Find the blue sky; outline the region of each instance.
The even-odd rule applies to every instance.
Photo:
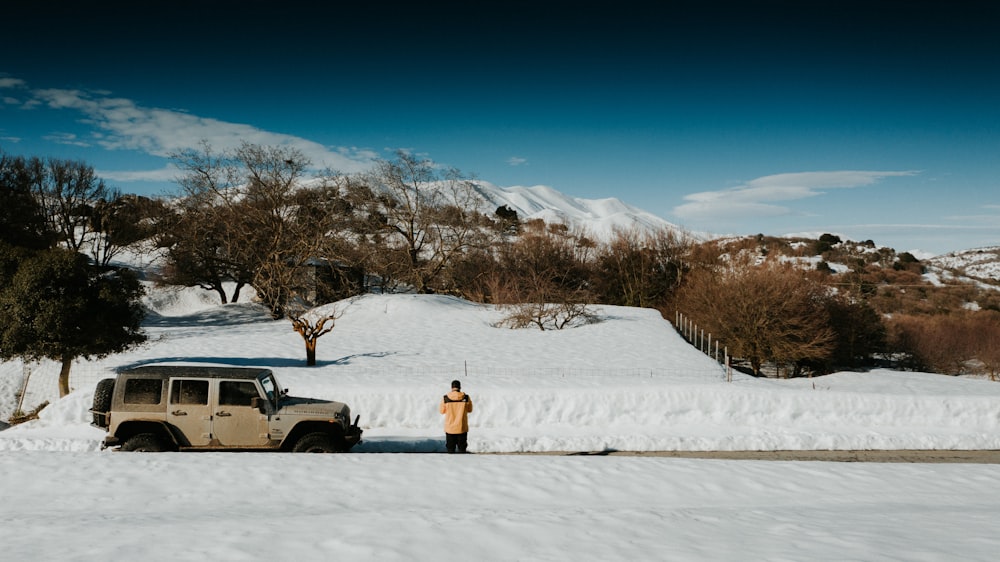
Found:
[[[988,1],[749,0],[745,2],[572,2],[482,1],[473,3],[373,1],[344,6],[297,1],[227,0],[63,3],[41,0],[6,9],[0,41],[0,149],[10,153],[84,160],[122,191],[159,195],[174,188],[167,154],[206,141],[219,150],[244,141],[299,146],[315,164],[354,173],[402,148],[501,186],[542,184],[580,198],[616,197],[691,230],[739,234],[836,233],[847,238],[931,253],[1000,244],[1000,33],[1000,10]]]

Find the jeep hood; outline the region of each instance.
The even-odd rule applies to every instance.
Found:
[[[344,403],[335,401],[297,397],[283,397],[279,405],[278,413],[286,415],[312,415],[333,416],[334,414],[344,412],[345,418],[349,418],[349,411]]]

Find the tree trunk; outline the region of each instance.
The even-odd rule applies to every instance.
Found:
[[[307,366],[316,366],[316,347],[317,341],[314,339],[306,338],[305,343],[307,359]]]
[[[64,397],[70,393],[69,380],[70,371],[73,359],[72,357],[63,357],[59,376],[58,383],[60,398]]]
[[[232,303],[236,303],[240,297],[240,293],[245,284],[243,281],[238,281],[234,289],[231,300]]]

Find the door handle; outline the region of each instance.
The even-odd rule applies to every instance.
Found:
[[[232,415],[231,413],[223,411],[219,412],[217,412],[216,416],[221,417],[228,417]]]
[[[180,416],[186,416],[188,412],[180,410],[176,410],[172,412],[171,411],[171,415]]]

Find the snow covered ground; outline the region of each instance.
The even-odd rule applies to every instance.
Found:
[[[841,373],[812,379],[760,380],[738,375],[728,383],[721,367],[686,344],[654,311],[600,306],[602,322],[561,331],[512,330],[494,327],[503,312],[445,296],[373,295],[337,304],[342,314],[333,332],[318,340],[318,367],[305,368],[303,343],[287,321],[273,321],[251,304],[215,306],[207,293],[156,290],[149,298],[148,345],[126,354],[74,365],[73,394],[57,401],[55,379],[33,374],[23,408],[51,400],[38,420],[0,431],[0,558],[7,560],[327,559],[418,560],[734,560],[993,560],[1000,549],[1000,468],[996,465],[734,461],[588,455],[504,456],[483,453],[528,451],[858,449],[1000,449],[1000,384],[921,373]],[[271,368],[292,394],[342,399],[360,416],[365,442],[346,455],[222,453],[125,454],[99,450],[103,432],[88,425],[93,384],[118,368],[156,362],[251,365]],[[455,377],[473,397],[469,456],[401,453],[444,451],[437,402]],[[0,363],[0,414],[7,418],[22,382],[20,364]]]

